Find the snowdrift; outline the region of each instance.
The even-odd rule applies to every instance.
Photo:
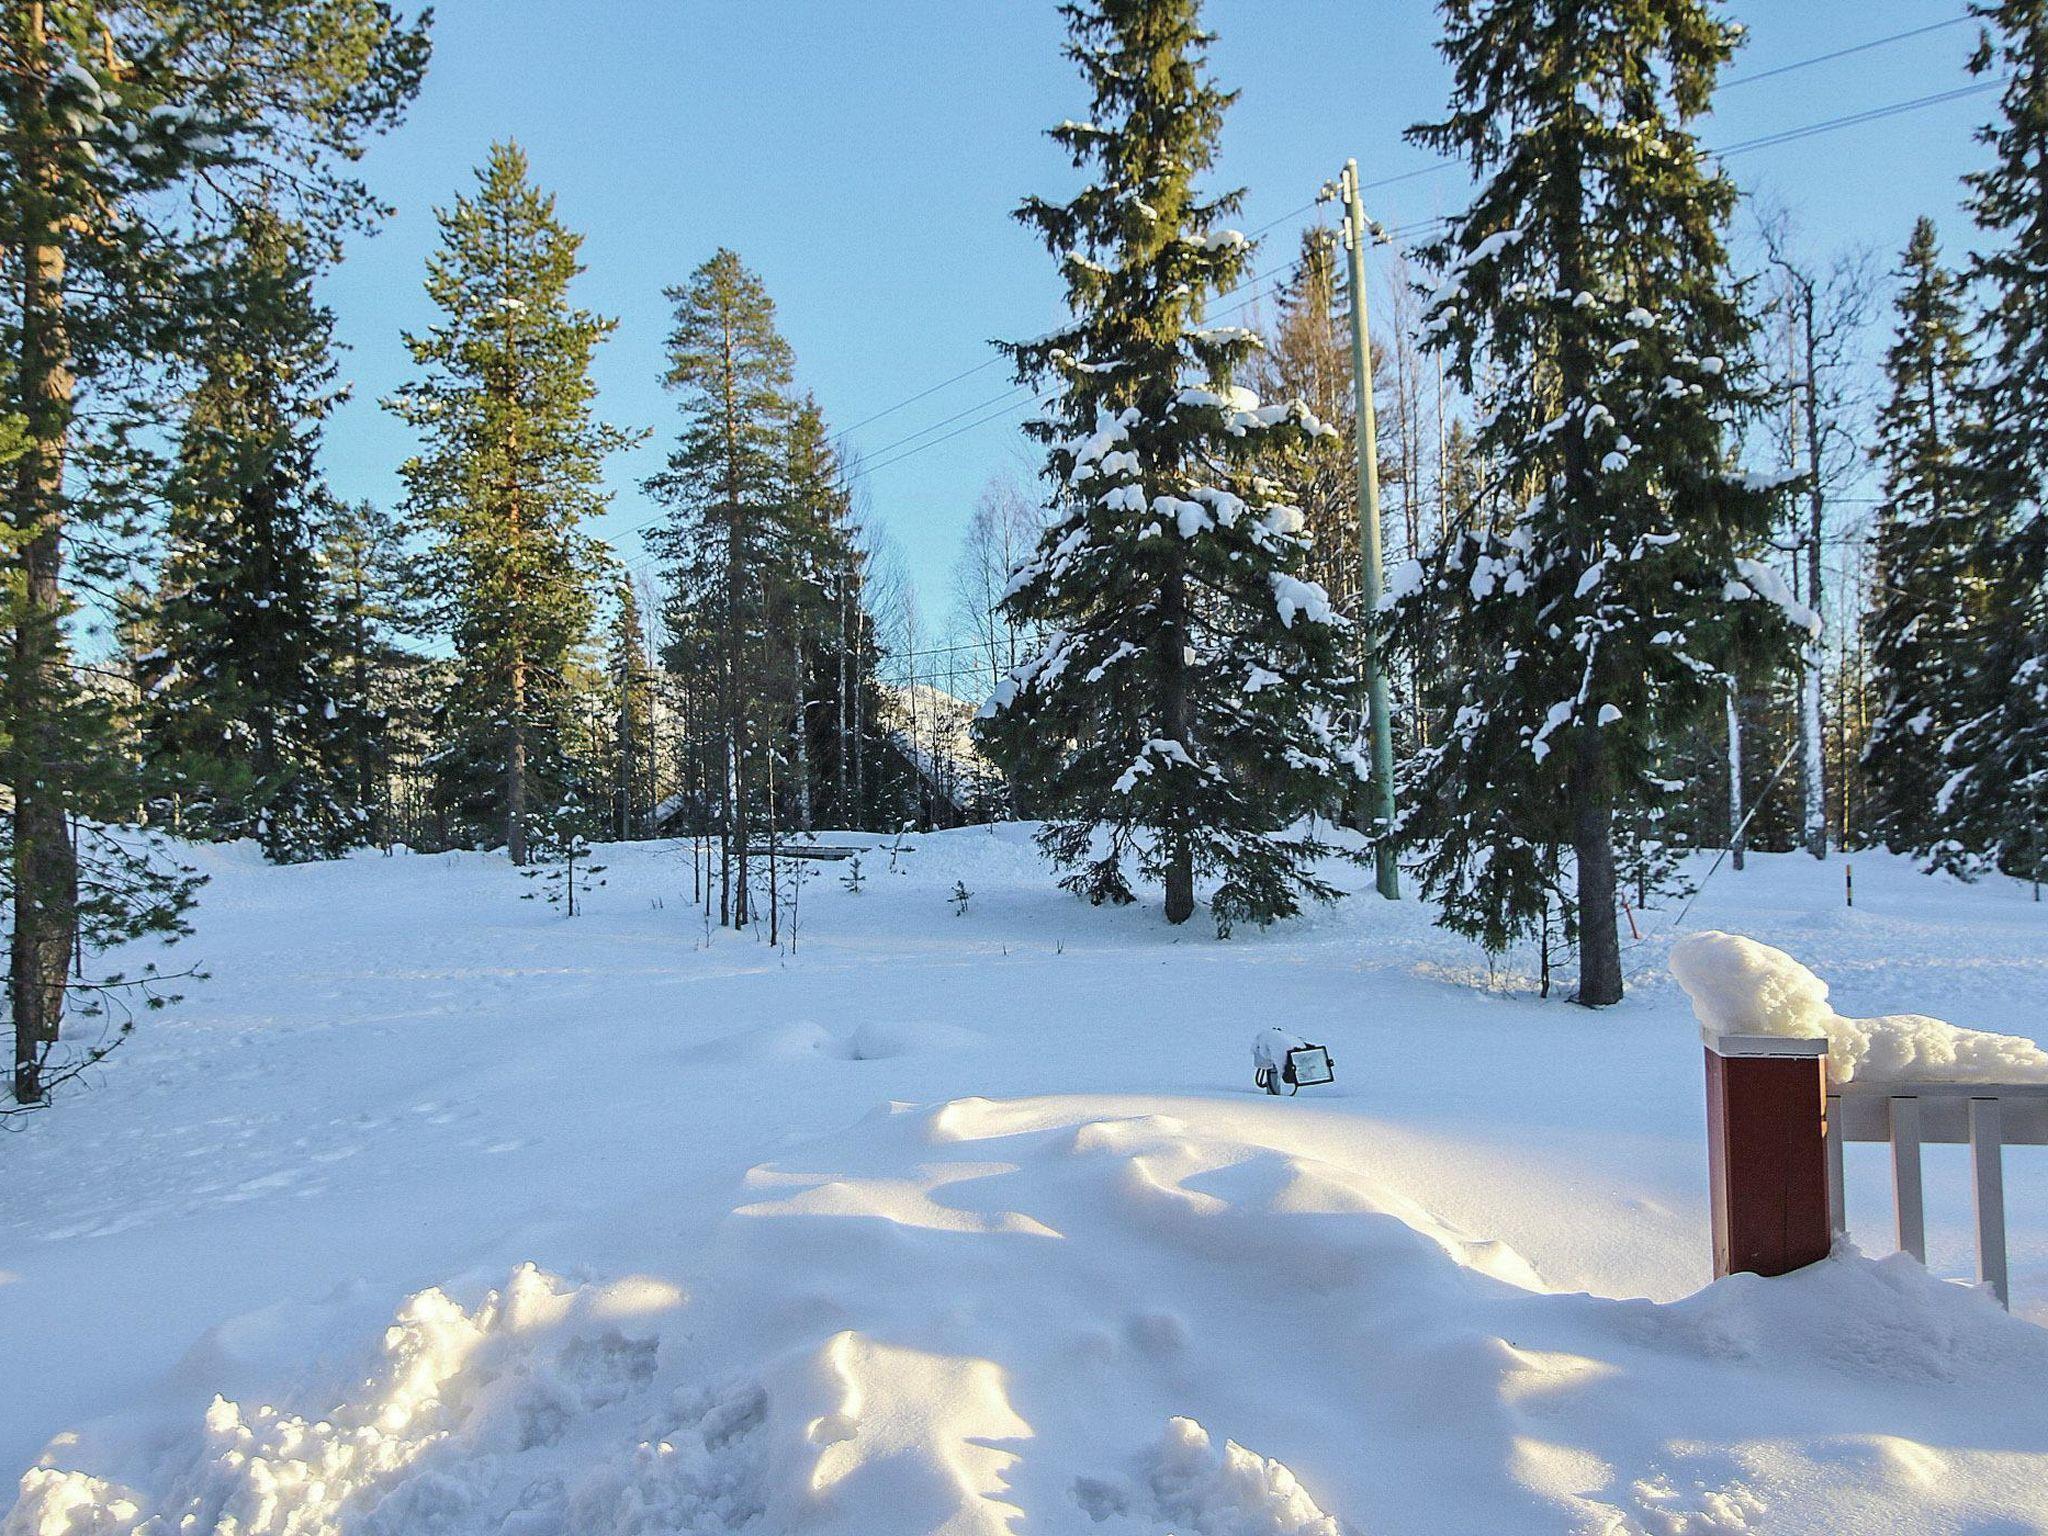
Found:
[[[2048,1334],[1906,1263],[1846,1256],[1782,1282],[1737,1277],[1673,1305],[1553,1293],[1521,1255],[1436,1219],[1334,1141],[1318,1156],[1277,1105],[1094,1094],[885,1107],[748,1174],[701,1251],[677,1254],[672,1274],[575,1281],[526,1265],[468,1301],[435,1288],[409,1298],[377,1342],[254,1403],[216,1399],[201,1421],[111,1428],[54,1447],[24,1478],[4,1536],[309,1536],[316,1532],[473,1536],[621,1536],[688,1531],[882,1536],[1097,1532],[1113,1536],[1328,1536],[1391,1531],[1835,1532],[1902,1495],[1938,1518],[1948,1476],[2004,1457],[1980,1426],[2024,1422],[2048,1361]]]

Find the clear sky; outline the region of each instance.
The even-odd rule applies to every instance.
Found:
[[[800,379],[871,465],[869,511],[900,551],[930,619],[942,617],[950,567],[975,493],[991,474],[1020,465],[1022,396],[1003,409],[1010,380],[999,362],[872,421],[867,418],[990,359],[989,339],[1037,335],[1057,322],[1059,289],[1049,258],[1008,212],[1026,192],[1065,194],[1076,176],[1041,130],[1088,107],[1048,0],[440,0],[433,67],[408,125],[371,151],[365,173],[398,214],[327,281],[357,393],[329,433],[329,474],[341,494],[393,504],[410,434],[376,404],[409,367],[399,332],[431,321],[420,278],[435,237],[432,208],[466,187],[493,138],[518,139],[568,224],[587,235],[579,301],[622,322],[596,363],[606,418],[657,435],[613,464],[614,507],[598,528],[630,562],[645,558],[636,530],[656,515],[637,485],[665,453],[675,404],[659,385],[668,310],[661,291],[725,244],[763,275],[797,356]],[[1214,74],[1243,95],[1226,123],[1218,181],[1248,188],[1244,228],[1281,221],[1265,238],[1261,268],[1284,268],[1317,187],[1353,155],[1368,183],[1430,164],[1400,133],[1444,105],[1435,9],[1419,0],[1210,0]],[[1741,154],[1728,163],[1743,185],[1793,208],[1812,251],[1868,245],[1890,266],[1918,212],[1937,216],[1952,258],[1969,244],[1956,178],[1984,155],[1971,137],[1996,97],[1976,95]],[[1730,88],[1701,133],[1718,148],[1964,86],[1974,27],[1962,25]],[[1963,0],[1750,0],[1729,9],[1751,32],[1731,79],[1960,15]],[[1439,169],[1371,192],[1371,211],[1389,227],[1458,207],[1462,175]]]

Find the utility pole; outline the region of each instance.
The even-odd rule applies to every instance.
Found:
[[[1338,181],[1338,194],[1344,205],[1343,237],[1348,253],[1353,363],[1357,402],[1356,438],[1363,658],[1369,709],[1376,846],[1376,883],[1379,894],[1390,901],[1399,899],[1398,869],[1391,840],[1395,811],[1389,686],[1381,663],[1378,612],[1384,584],[1377,445],[1365,264],[1366,228],[1355,159],[1348,160]]]

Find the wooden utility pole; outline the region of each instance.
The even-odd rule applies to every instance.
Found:
[[[1348,253],[1353,367],[1356,392],[1356,447],[1358,466],[1361,625],[1372,756],[1373,825],[1377,890],[1387,900],[1399,899],[1398,869],[1392,842],[1395,806],[1389,688],[1381,662],[1378,611],[1384,580],[1375,410],[1365,269],[1366,223],[1359,191],[1356,160],[1349,160],[1341,173],[1338,190],[1346,211],[1343,236]]]

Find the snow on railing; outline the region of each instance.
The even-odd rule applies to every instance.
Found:
[[[1784,952],[1739,936],[1712,932],[1688,936],[1672,948],[1671,969],[1690,997],[1706,1048],[1715,1272],[1785,1273],[1823,1256],[1846,1230],[1842,1147],[1849,1141],[1890,1143],[1898,1247],[1925,1263],[1925,1225],[1920,1148],[1927,1141],[1971,1146],[1979,1279],[2009,1306],[2002,1149],[2007,1145],[2048,1145],[2048,1051],[2021,1037],[1965,1029],[1919,1014],[1856,1020],[1833,1012],[1826,983]]]

